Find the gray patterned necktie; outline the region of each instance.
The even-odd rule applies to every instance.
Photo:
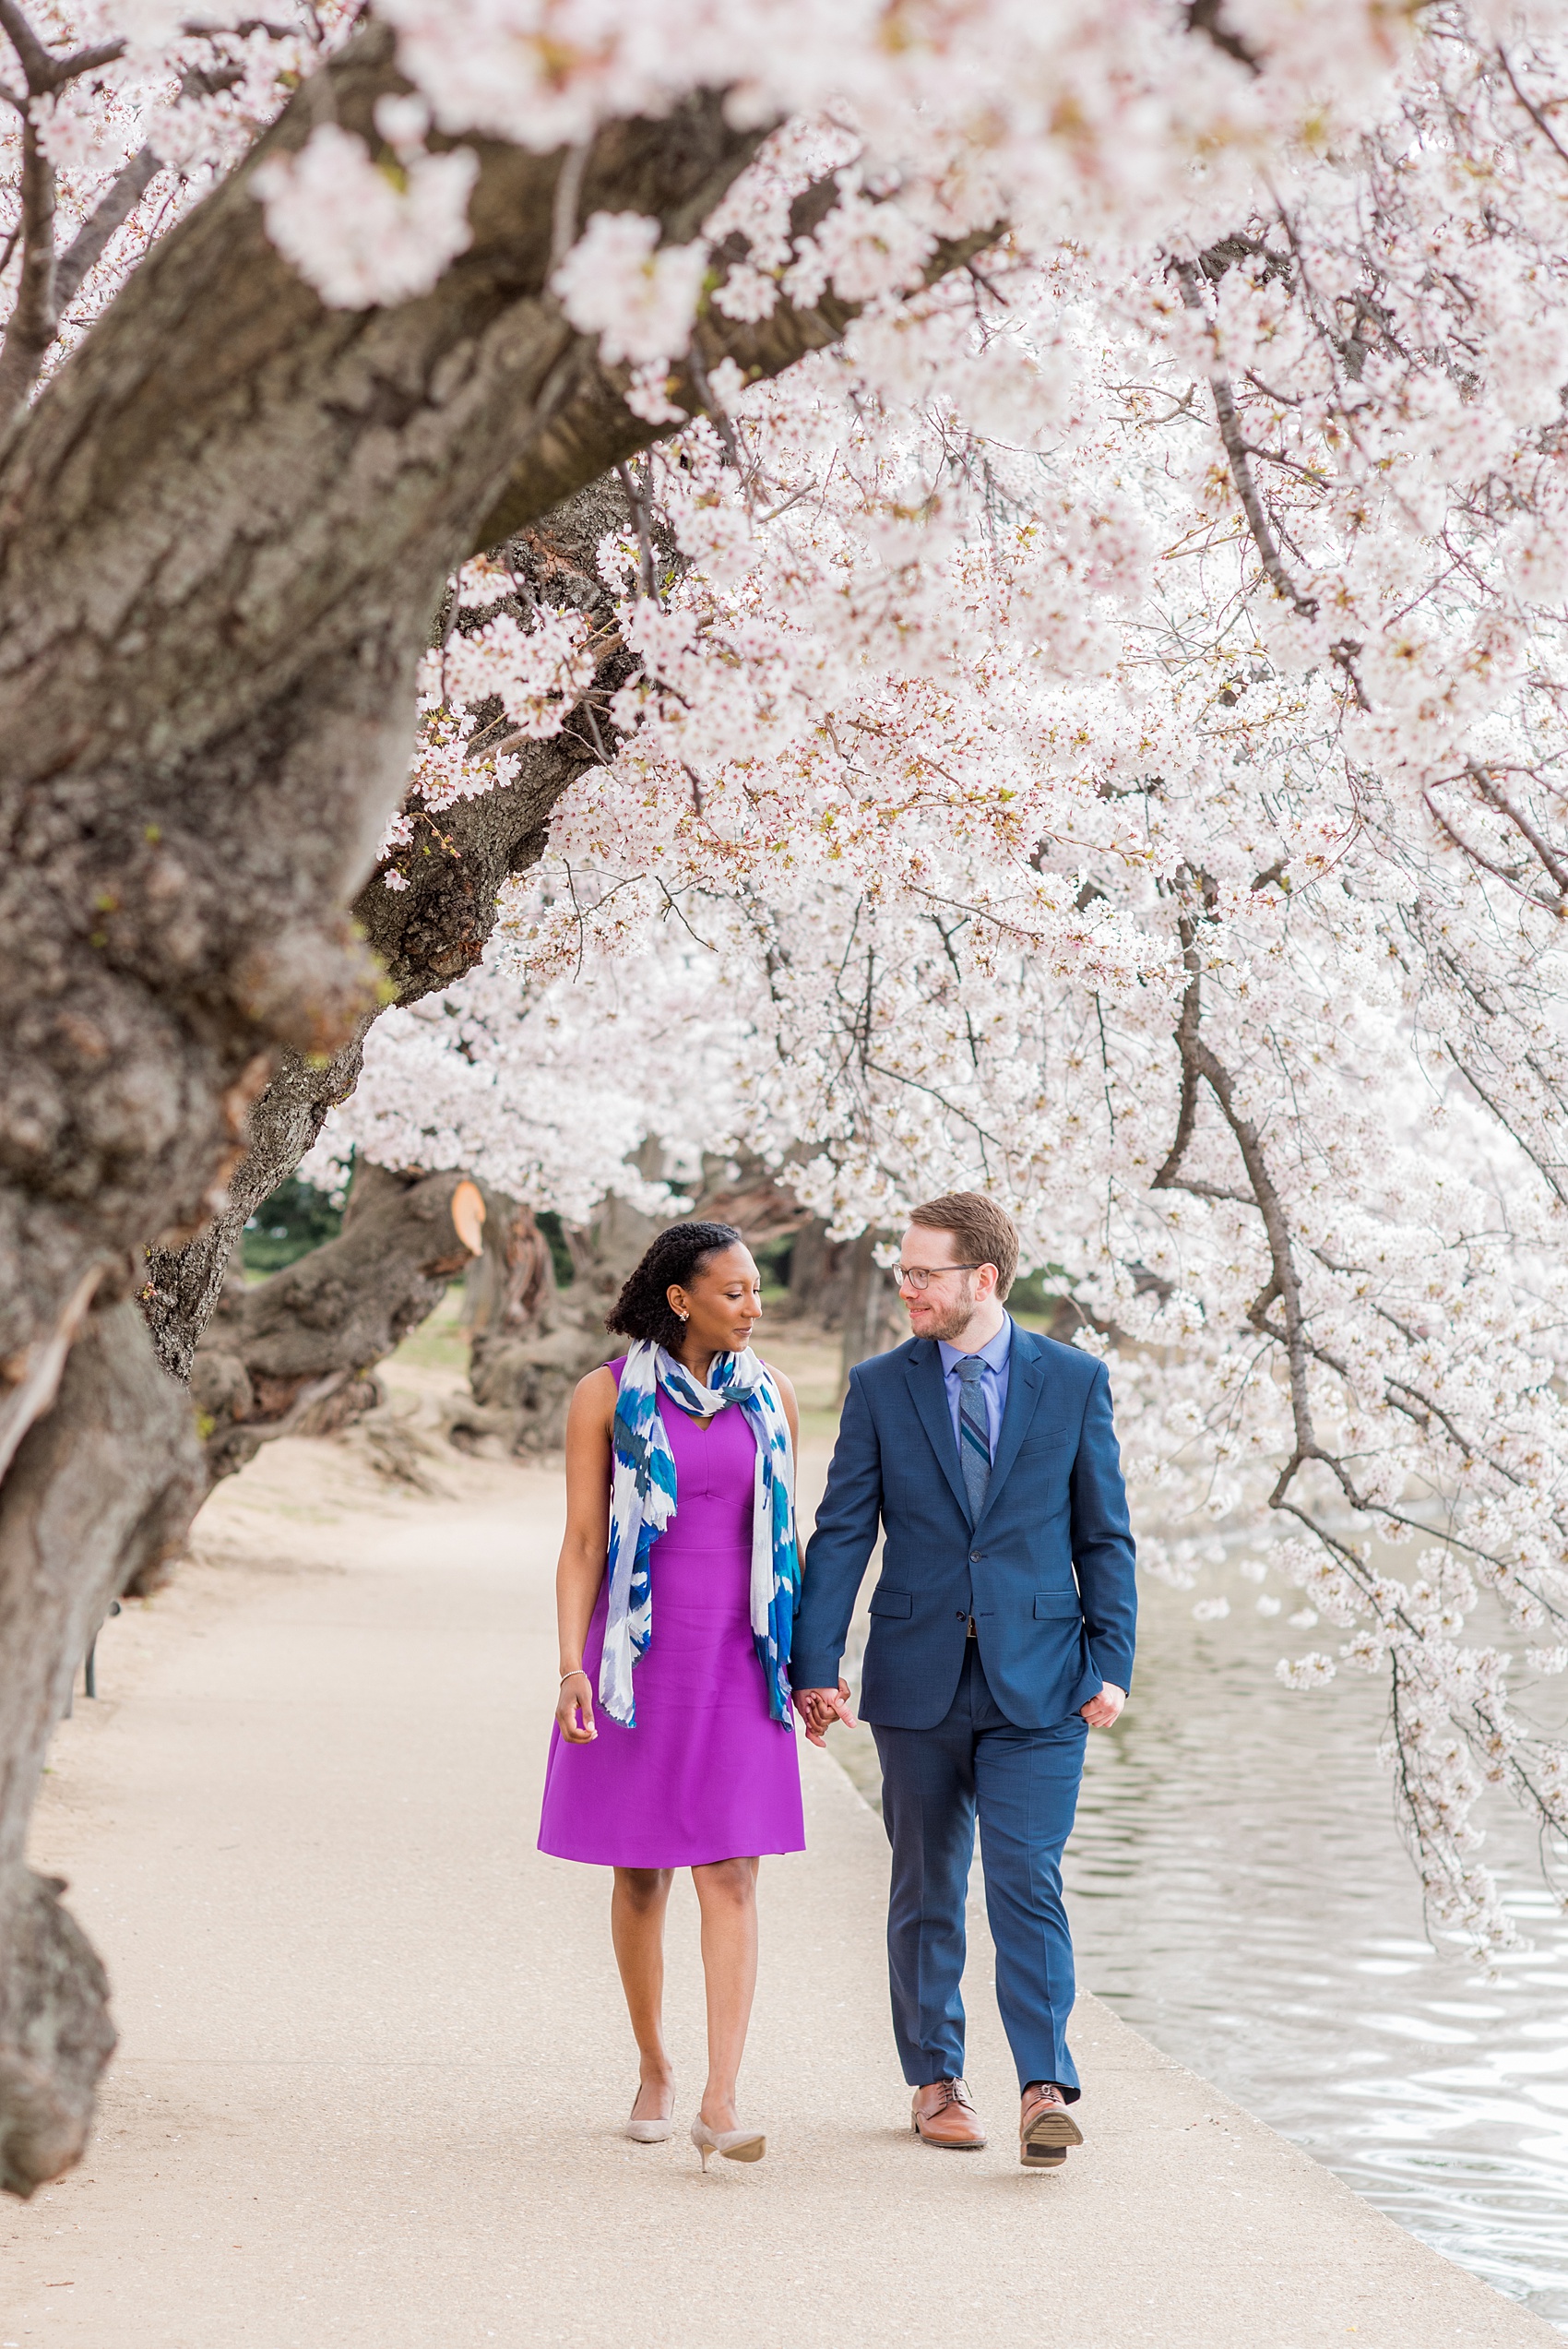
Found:
[[[987,1409],[982,1385],[985,1365],[981,1355],[971,1353],[961,1356],[956,1365],[961,1383],[959,1423],[960,1454],[964,1483],[972,1518],[977,1522],[987,1493],[992,1465]]]

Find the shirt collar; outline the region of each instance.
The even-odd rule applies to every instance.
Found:
[[[990,1341],[978,1351],[982,1360],[993,1373],[999,1373],[1009,1357],[1014,1325],[1010,1316],[1004,1316],[1002,1327]],[[954,1375],[965,1353],[944,1341],[938,1341],[944,1377]]]

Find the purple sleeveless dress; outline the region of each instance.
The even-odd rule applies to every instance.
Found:
[[[582,1863],[641,1868],[673,1868],[805,1848],[796,1735],[772,1720],[750,1624],[749,1597],[755,1438],[738,1405],[719,1411],[706,1430],[660,1392],[659,1407],[676,1463],[676,1513],[650,1551],[652,1639],[634,1675],[635,1727],[628,1729],[607,1716],[596,1694],[609,1598],[601,1584],[585,1647],[584,1665],[595,1691],[596,1742],[570,1746],[552,1729],[539,1839],[540,1852]],[[624,1357],[608,1365],[619,1376]]]

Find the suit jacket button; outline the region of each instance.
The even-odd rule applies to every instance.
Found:
[[[969,1553],[969,1558],[971,1563],[981,1562],[982,1554],[977,1551]]]

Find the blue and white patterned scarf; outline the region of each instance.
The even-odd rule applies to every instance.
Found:
[[[674,1458],[657,1407],[660,1385],[678,1405],[695,1416],[708,1418],[731,1404],[740,1405],[756,1440],[750,1592],[751,1623],[774,1721],[790,1727],[789,1654],[800,1580],[793,1507],[794,1466],[789,1428],[774,1380],[752,1350],[716,1355],[706,1386],[673,1355],[651,1341],[635,1341],[622,1368],[613,1427],[608,1613],[600,1680],[600,1701],[612,1719],[634,1726],[633,1671],[648,1647],[652,1630],[649,1552],[677,1509]]]

